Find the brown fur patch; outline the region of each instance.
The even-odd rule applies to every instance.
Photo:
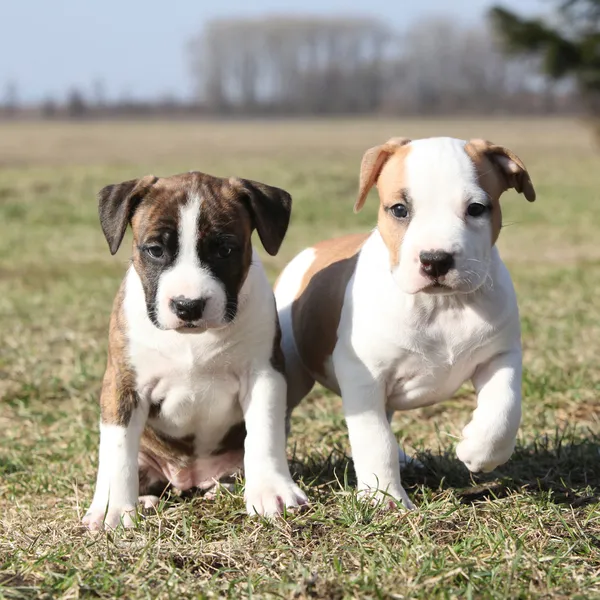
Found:
[[[314,261],[304,275],[300,290],[292,306],[292,317],[294,334],[299,354],[305,366],[314,376],[325,375],[324,363],[332,353],[337,342],[337,330],[347,284],[354,271],[359,251],[370,234],[353,234],[319,243],[313,247],[316,254]]]
[[[502,214],[500,201],[500,197],[506,188],[501,176],[495,167],[485,154],[482,153],[470,144],[466,144],[465,149],[475,166],[478,177],[479,186],[487,193],[492,203],[491,220],[491,226],[492,230],[491,237],[492,246],[497,242],[502,225]]]
[[[406,196],[406,188],[405,161],[411,149],[409,145],[405,145],[396,149],[386,162],[382,169],[377,182],[377,187],[380,199],[380,205],[378,217],[378,229],[389,252],[391,268],[397,266],[400,256],[400,249],[410,221],[410,217],[400,220],[394,217],[389,211],[390,207],[400,202],[406,204],[409,200]]]
[[[410,143],[408,138],[395,137],[389,139],[386,143],[369,149],[364,154],[361,163],[359,179],[359,193],[354,208],[354,212],[359,212],[362,208],[369,192],[372,187],[378,180],[381,170],[390,157],[399,149]]]
[[[475,139],[468,142],[465,146],[465,151],[474,163],[478,175],[479,185],[485,190],[492,202],[492,246],[497,242],[502,225],[502,216],[500,198],[504,191],[513,187],[517,192],[524,195],[528,201],[533,202],[536,196],[532,182],[524,164],[518,156],[508,149],[480,139]],[[510,168],[507,167],[510,160]]]

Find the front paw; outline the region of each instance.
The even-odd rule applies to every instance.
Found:
[[[408,495],[402,486],[392,491],[386,491],[366,487],[358,490],[358,498],[364,501],[370,501],[373,505],[381,506],[391,509],[396,508],[400,502],[406,510],[413,510],[415,507],[409,498]]]
[[[487,473],[508,461],[513,452],[516,440],[512,439],[495,443],[488,438],[478,437],[468,437],[462,440],[456,447],[456,455],[472,473],[482,472]]]
[[[96,506],[92,505],[82,520],[82,524],[92,531],[98,531],[104,529],[115,529],[120,525],[126,528],[131,528],[135,526],[137,514],[136,507],[130,505],[121,507],[109,506],[108,509],[104,506]]]
[[[249,515],[273,516],[283,512],[285,508],[292,508],[308,504],[308,498],[289,476],[275,475],[259,476],[246,482],[245,497],[247,511]]]

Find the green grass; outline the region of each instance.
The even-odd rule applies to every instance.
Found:
[[[600,168],[588,134],[572,121],[391,121],[377,120],[268,123],[175,123],[25,124],[0,126],[0,544],[0,597],[7,598],[186,598],[190,597],[376,598],[600,598]],[[317,388],[294,415],[289,448],[293,471],[313,500],[309,510],[272,523],[244,515],[241,488],[210,501],[197,496],[171,494],[136,530],[89,534],[78,523],[93,494],[98,438],[98,394],[106,355],[107,323],[112,300],[128,260],[128,246],[111,258],[97,222],[95,194],[104,185],[152,172],[161,176],[191,169],[253,178],[286,188],[295,198],[292,225],[280,256],[264,258],[271,278],[303,246],[340,233],[365,230],[375,222],[376,202],[373,196],[359,216],[352,213],[362,151],[394,135],[422,136],[437,134],[484,137],[512,148],[526,161],[539,195],[532,206],[514,193],[506,195],[500,249],[513,275],[521,309],[525,355],[524,416],[517,449],[511,461],[487,476],[470,476],[452,450],[475,402],[469,385],[447,403],[398,415],[393,426],[407,449],[421,457],[425,469],[409,468],[402,477],[418,510],[382,512],[355,500],[347,434],[337,398]]]

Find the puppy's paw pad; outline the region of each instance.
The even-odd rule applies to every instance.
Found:
[[[291,509],[308,504],[308,500],[306,495],[290,478],[276,476],[278,477],[265,478],[259,483],[250,486],[246,485],[245,499],[247,511],[249,515],[260,515],[270,517],[281,513],[286,509]]]
[[[126,528],[130,528],[135,527],[137,514],[136,507],[130,506],[126,506],[122,508],[117,508],[109,507],[107,511],[106,508],[97,508],[91,507],[83,518],[81,523],[91,531],[99,531],[105,529],[115,529],[121,525]]]

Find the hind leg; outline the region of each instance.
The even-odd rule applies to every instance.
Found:
[[[152,460],[147,453],[140,452],[138,456],[139,478],[139,491],[138,504],[142,510],[148,510],[156,509],[160,502],[160,500],[165,491],[170,485],[158,467],[154,465]]]
[[[285,361],[285,376],[287,384],[287,401],[286,424],[286,433],[289,433],[289,419],[293,410],[300,402],[312,389],[316,381],[305,368],[298,352],[294,338],[292,323],[291,306],[289,305],[279,309],[278,315],[281,331],[281,347]]]
[[[299,358],[295,352],[295,348],[290,350],[286,354],[287,405],[286,420],[286,435],[289,435],[291,414],[293,410],[312,389],[315,383],[315,379],[306,371]]]
[[[402,447],[399,444],[398,448],[398,452],[400,467],[403,468],[407,467],[409,465],[420,468],[424,465],[417,459],[406,454]],[[387,411],[387,418],[390,425],[393,417],[394,411]]]

